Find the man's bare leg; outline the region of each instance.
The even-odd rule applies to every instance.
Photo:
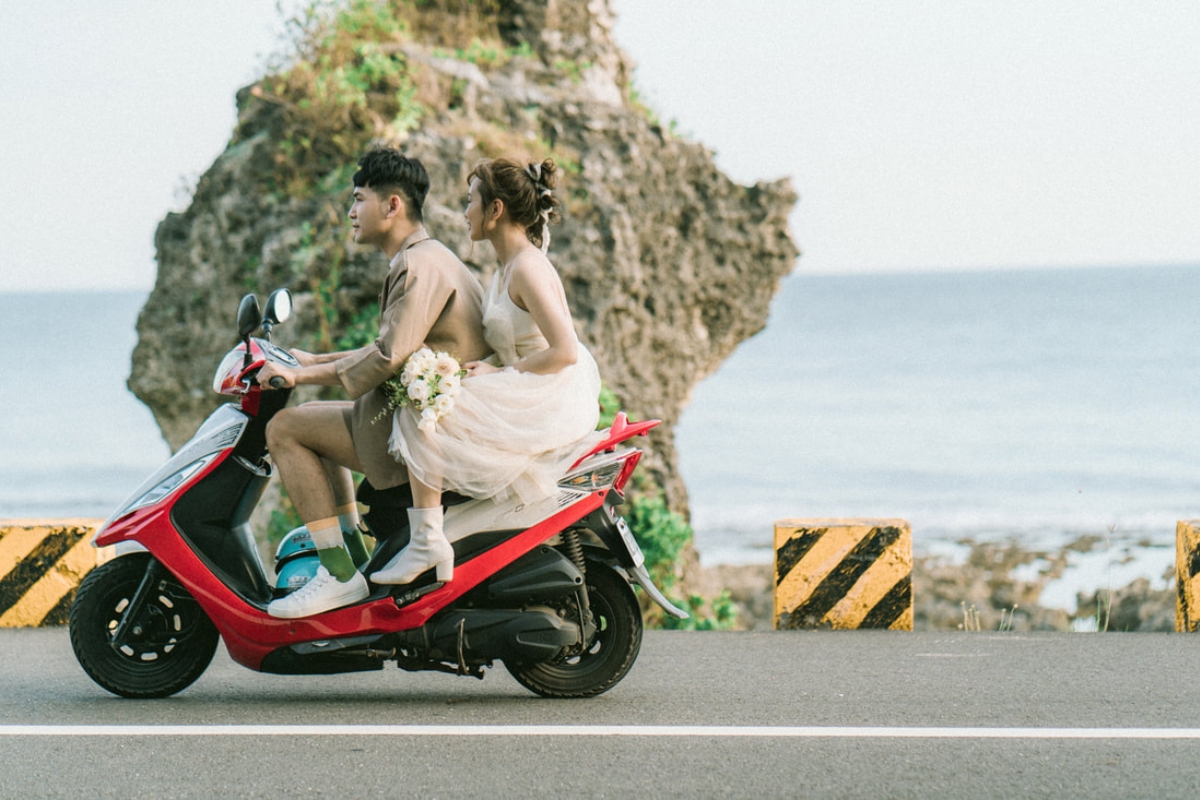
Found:
[[[338,493],[345,499],[348,490],[352,498],[352,480],[337,473],[337,489],[331,483],[327,463],[361,470],[346,420],[348,403],[317,402],[283,410],[267,426],[268,447],[293,504],[312,537],[323,569],[306,585],[292,594],[271,602],[267,610],[274,616],[290,618],[313,615],[364,599],[370,593],[345,546],[337,513]]]
[[[348,468],[323,456],[322,462],[333,496],[335,506],[341,507],[355,502],[355,486],[353,480],[353,472]]]
[[[325,465],[330,463],[361,472],[361,468],[345,418],[348,404],[335,402],[316,402],[282,410],[270,423],[267,430],[268,447],[297,513],[306,522],[336,516],[338,504],[353,501],[353,490],[349,472],[339,484],[337,497]]]

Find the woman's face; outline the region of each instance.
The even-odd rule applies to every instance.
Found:
[[[479,241],[486,238],[486,234],[491,226],[488,225],[485,206],[481,194],[479,178],[473,178],[470,184],[467,207],[464,213],[470,229],[470,240]]]

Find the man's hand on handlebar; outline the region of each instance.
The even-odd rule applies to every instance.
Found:
[[[256,377],[257,383],[265,388],[278,389],[295,387],[296,383],[296,375],[295,370],[268,361],[260,370]]]

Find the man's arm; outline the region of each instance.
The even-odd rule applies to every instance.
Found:
[[[358,354],[363,348],[358,348],[353,350],[341,351],[330,353],[311,353],[297,349],[291,349],[290,352],[300,362],[302,366],[307,366],[330,363],[348,357]]]
[[[402,292],[391,297],[382,315],[380,334],[374,343],[320,368],[333,368],[337,377],[334,385],[341,384],[352,398],[357,398],[378,386],[401,370],[408,357],[425,343],[432,328],[456,291],[437,261],[413,257],[421,254],[410,251],[408,267]]]
[[[322,354],[315,354],[296,349],[290,351],[301,365],[299,369],[289,368],[285,366],[269,362],[260,370],[257,381],[260,385],[267,386],[272,378],[282,378],[286,387],[292,387],[299,384],[334,386],[342,385],[337,373],[337,362],[345,358],[352,357],[367,348],[360,348],[356,350]]]
[[[262,386],[268,386],[273,378],[280,378],[284,381],[282,386],[273,388],[289,388],[299,385],[312,385],[335,386],[340,385],[337,368],[337,361],[292,368],[268,361],[259,372],[257,376],[257,383]]]

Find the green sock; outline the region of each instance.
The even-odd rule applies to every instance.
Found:
[[[361,532],[356,528],[352,530],[347,530],[343,529],[342,533],[344,542],[349,555],[356,568],[360,567],[368,561],[370,557],[370,552],[367,547],[365,540]]]
[[[344,583],[354,576],[356,570],[353,560],[343,545],[342,533],[337,517],[335,517],[308,522],[307,526],[321,564],[339,581]]]
[[[368,561],[370,553],[358,528],[359,518],[357,504],[352,502],[337,508],[339,524],[342,532],[343,540],[351,558],[356,567],[360,567]]]
[[[349,552],[343,547],[339,546],[330,548],[318,549],[317,553],[321,564],[340,582],[347,582],[357,571]]]

